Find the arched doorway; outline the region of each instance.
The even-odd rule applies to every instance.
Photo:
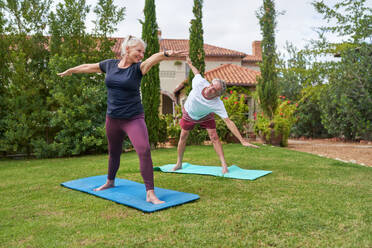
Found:
[[[161,93],[161,113],[164,114],[173,114],[174,112],[175,98],[171,93],[162,90]]]

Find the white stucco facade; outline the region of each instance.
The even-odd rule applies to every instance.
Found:
[[[166,60],[161,62],[159,67],[160,71],[159,76],[160,74],[160,84],[161,90],[166,91],[173,94],[173,92],[180,83],[186,79],[188,69],[185,60]],[[206,66],[205,71],[208,71],[218,67],[224,64],[232,64],[241,65],[241,61],[223,60],[218,61],[206,61]]]

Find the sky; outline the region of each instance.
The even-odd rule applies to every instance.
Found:
[[[256,12],[262,4],[263,0],[203,0],[203,17],[204,43],[251,54],[253,41],[262,39],[260,28],[256,14]],[[276,39],[277,48],[279,52],[284,52],[285,45],[287,41],[293,44],[298,48],[303,48],[312,39],[317,39],[317,34],[315,28],[326,24],[321,15],[317,13],[312,5],[310,0],[275,0],[277,11],[285,13],[277,18]],[[157,22],[159,27],[162,32],[162,38],[169,39],[189,39],[189,34],[190,21],[194,16],[192,12],[193,4],[193,0],[155,0]],[[114,4],[121,7],[126,7],[125,18],[118,26],[118,31],[114,33],[113,37],[124,37],[130,34],[141,38],[142,27],[138,20],[140,19],[144,20],[143,11],[145,0],[114,0]],[[87,4],[94,6],[98,0],[87,0]],[[325,4],[332,5],[338,0],[325,0]],[[372,0],[367,0],[368,6],[372,6]],[[93,24],[88,24],[88,29],[93,28]],[[94,15],[92,14],[87,18],[94,19]],[[333,41],[337,41],[336,37]]]

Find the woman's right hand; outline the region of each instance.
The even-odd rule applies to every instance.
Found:
[[[61,73],[57,73],[58,76],[62,77],[67,76],[71,76],[72,75],[72,71],[71,73],[70,69],[67,70]]]

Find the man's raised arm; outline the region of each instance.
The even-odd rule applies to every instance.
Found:
[[[200,74],[200,73],[192,64],[192,62],[190,58],[189,57],[188,55],[186,58],[186,61],[190,68],[194,74],[195,75]]]

